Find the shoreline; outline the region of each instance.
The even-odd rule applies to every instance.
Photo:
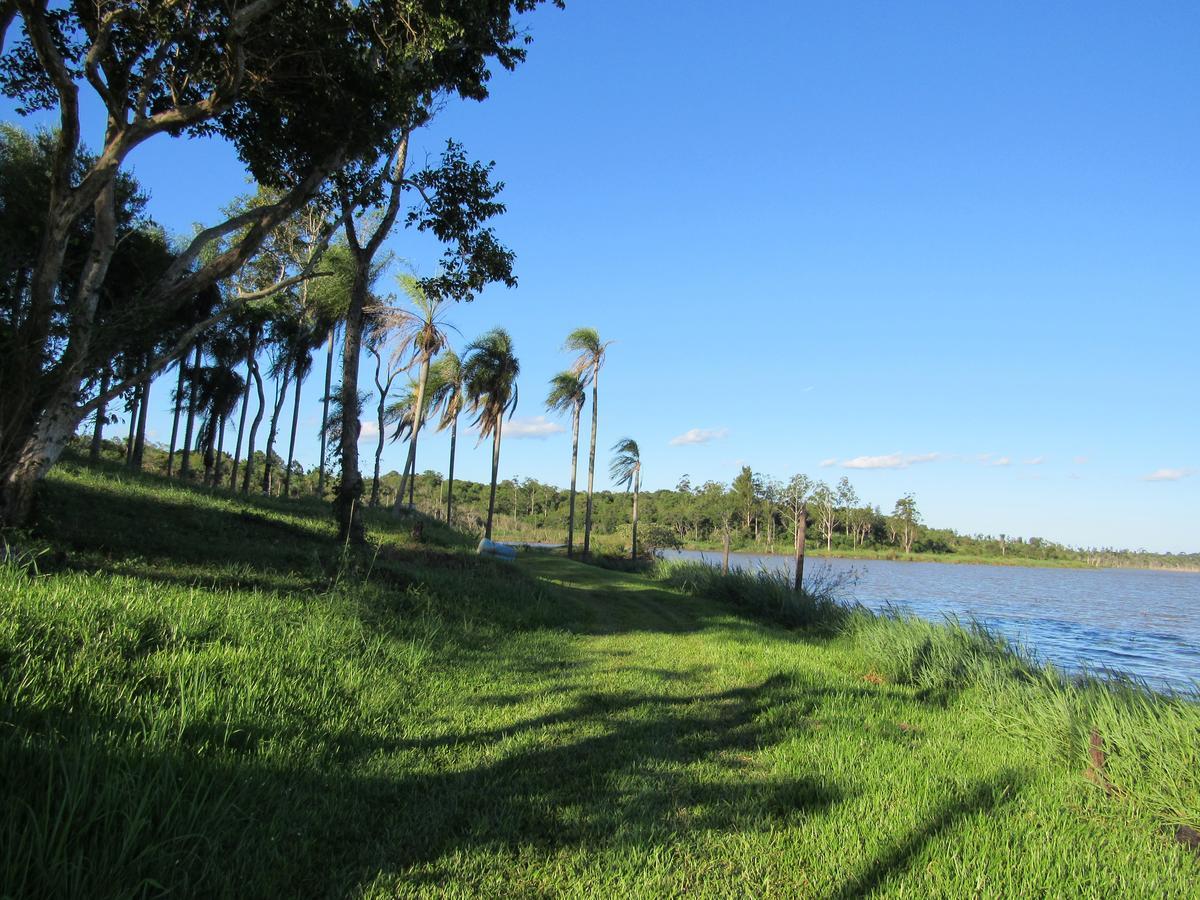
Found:
[[[1138,571],[1193,574],[1200,573],[1200,567],[1160,567],[1124,565],[1105,565],[1097,566],[1075,560],[1041,560],[1025,558],[960,557],[940,554],[899,554],[893,555],[849,553],[844,551],[818,552],[805,551],[805,560],[834,558],[872,562],[927,563],[954,565],[986,565],[1002,567],[1045,568],[1066,568],[1099,571]],[[750,550],[731,550],[731,555],[780,557],[792,559],[793,553]],[[679,548],[685,551],[722,554],[724,548],[690,544]]]
[[[844,550],[834,550],[830,552],[806,550],[805,559],[833,558],[871,562],[930,563],[953,565],[972,565],[1044,569],[1049,568],[1075,569],[1097,571],[1142,571],[1146,572],[1196,574],[1200,573],[1200,567],[1183,566],[1093,565],[1080,560],[1062,559],[1041,560],[1023,557],[1006,558],[948,554],[886,554],[882,552],[848,552]],[[565,544],[564,540],[552,541],[543,536],[501,536],[495,539],[508,543],[521,544]],[[731,555],[792,558],[793,552],[730,548]],[[679,547],[684,551],[723,554],[722,546],[689,543]],[[596,552],[619,554],[620,550],[608,550],[594,546],[602,542],[596,541],[593,548]]]

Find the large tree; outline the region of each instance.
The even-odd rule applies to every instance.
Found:
[[[352,160],[373,159],[394,149],[396,130],[410,126],[435,96],[448,92],[479,100],[486,96],[490,59],[510,69],[524,57],[514,13],[533,8],[540,0],[466,4],[449,0],[367,0],[355,3],[322,3],[303,0],[196,0],[186,3],[73,0],[51,8],[45,0],[10,0],[0,23],[6,33],[16,10],[17,39],[0,43],[0,91],[17,100],[21,111],[55,110],[59,121],[36,261],[13,318],[0,335],[0,376],[6,398],[0,409],[0,521],[21,523],[31,512],[34,488],[87,415],[146,376],[145,370],[98,391],[89,389],[88,375],[98,368],[97,309],[117,244],[118,181],[130,152],[149,141],[171,136],[212,135],[230,142],[255,179],[280,191],[279,199],[199,231],[139,301],[163,319],[206,288],[236,271],[271,232],[316,193],[330,175]],[[80,93],[89,89],[105,109],[104,130],[95,159],[83,164]],[[150,375],[176,360],[212,322],[204,319],[146,364]],[[92,224],[87,249],[68,278],[68,247],[77,223],[89,216]],[[203,256],[206,246],[236,236],[219,253]]]
[[[438,164],[410,175],[406,169],[411,128],[424,122],[427,115],[423,109],[410,126],[397,134],[394,154],[372,167],[360,167],[342,178],[339,188],[347,243],[353,265],[352,287],[345,322],[341,392],[342,427],[340,448],[341,478],[334,504],[340,536],[359,542],[365,537],[362,523],[355,511],[364,492],[357,457],[357,423],[349,420],[357,414],[358,372],[369,278],[373,261],[399,214],[402,198],[410,189],[420,200],[406,215],[406,225],[431,234],[445,246],[438,274],[416,281],[425,297],[439,304],[447,299],[469,301],[488,283],[499,282],[514,287],[513,253],[501,244],[486,222],[506,209],[496,198],[504,186],[491,180],[493,165],[468,161],[461,145],[449,140]],[[363,211],[374,210],[366,232],[361,226]]]

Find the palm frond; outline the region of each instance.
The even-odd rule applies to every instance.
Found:
[[[640,469],[640,453],[638,445],[632,438],[622,438],[612,448],[615,454],[610,466],[610,474],[614,482],[628,490],[632,486],[635,476]]]
[[[546,407],[549,412],[566,412],[575,407],[582,407],[586,397],[586,384],[584,379],[579,375],[571,371],[566,371],[556,374],[550,381],[551,389],[546,399]]]
[[[492,435],[506,415],[510,417],[515,411],[518,399],[517,378],[520,370],[519,361],[514,352],[511,336],[502,328],[494,328],[469,345],[464,353],[463,376],[468,411],[476,415],[473,423],[479,428],[480,441]]]
[[[585,383],[589,382],[597,370],[603,366],[607,349],[612,342],[603,342],[596,329],[589,327],[580,327],[571,332],[564,343],[564,349],[578,353],[571,367],[570,371],[583,377]]]

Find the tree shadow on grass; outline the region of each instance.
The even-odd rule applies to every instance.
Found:
[[[763,709],[788,700],[792,685],[778,677],[760,685],[692,698],[633,696],[610,702],[586,697],[558,716],[466,735],[452,745],[477,751],[448,753],[448,744],[389,741],[351,731],[333,735],[299,725],[231,744],[226,725],[187,727],[169,744],[146,740],[143,727],[75,707],[26,716],[7,709],[0,737],[0,762],[13,796],[0,818],[0,833],[11,839],[0,852],[0,871],[33,894],[152,893],[159,889],[211,895],[290,896],[344,895],[382,875],[404,882],[410,870],[475,851],[601,849],[615,841],[635,847],[693,830],[774,829],[826,811],[842,796],[837,786],[821,778],[732,775],[726,780],[699,779],[691,766],[769,746],[783,735],[758,719]],[[345,744],[346,752],[328,752],[333,744]]]
[[[1023,780],[1017,772],[1007,770],[988,780],[979,782],[961,796],[947,801],[935,809],[924,823],[854,873],[837,889],[828,895],[831,900],[849,900],[870,895],[892,878],[903,873],[920,854],[927,844],[973,815],[993,811],[1013,801],[1019,792]]]

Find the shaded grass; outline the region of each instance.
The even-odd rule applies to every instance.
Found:
[[[151,479],[122,480],[66,469],[56,475],[43,502],[58,511],[32,540],[66,559],[41,569],[15,562],[0,567],[0,771],[9,799],[0,813],[0,893],[37,896],[409,896],[814,896],[1189,896],[1198,868],[1171,840],[1147,790],[1112,795],[1087,782],[1061,722],[1024,715],[1031,682],[960,675],[954,689],[933,696],[922,687],[938,671],[940,652],[913,653],[886,678],[863,680],[890,651],[883,631],[872,644],[862,631],[830,636],[753,621],[728,604],[637,575],[584,566],[550,554],[523,554],[517,566],[479,559],[454,542],[437,548],[384,515],[375,524],[379,545],[357,555],[338,548],[321,509],[168,488]],[[1179,740],[1192,720],[1153,707]],[[1194,789],[1181,780],[1174,803],[1188,816]],[[1019,720],[1000,723],[999,707]]]

